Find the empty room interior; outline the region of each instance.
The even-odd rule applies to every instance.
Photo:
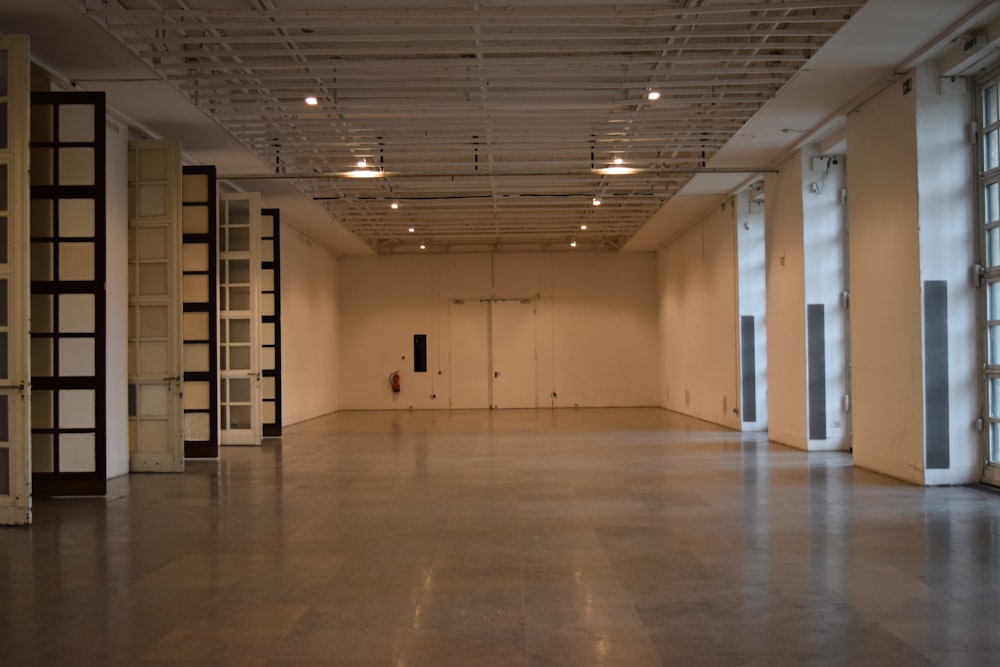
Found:
[[[914,0],[0,0],[0,600],[0,663],[30,665],[989,665],[1000,660],[1000,1]]]

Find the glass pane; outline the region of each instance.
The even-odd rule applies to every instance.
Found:
[[[59,472],[92,472],[96,470],[96,435],[84,433],[80,434],[61,434],[59,438]]]
[[[155,264],[142,264],[139,268],[139,294],[147,296],[151,295],[156,296],[167,295],[167,267],[166,263],[157,263]]]
[[[986,232],[986,263],[987,267],[991,267],[1000,266],[1000,228],[992,228]]]
[[[8,283],[7,279],[0,279],[0,327],[4,327],[8,326]]]
[[[53,201],[44,199],[33,199],[30,203],[30,233],[32,237],[52,237],[54,228],[53,221]]]
[[[205,272],[209,271],[209,247],[207,243],[187,243],[183,246],[182,257],[183,270],[186,272]]]
[[[184,206],[182,213],[182,229],[184,234],[204,234],[208,233],[208,209],[204,206]]]
[[[45,429],[52,428],[54,424],[53,417],[53,405],[52,396],[53,392],[49,390],[41,390],[33,388],[31,398],[31,427],[37,429]]]
[[[1000,424],[996,423],[990,423],[989,427],[990,449],[990,460],[993,462],[1000,462]]]
[[[262,238],[274,238],[274,215],[261,215],[260,232]]]
[[[94,429],[96,422],[96,392],[92,390],[60,390],[59,395],[59,427],[65,429]]]
[[[250,406],[229,406],[229,429],[251,429]]]
[[[167,176],[166,164],[167,160],[167,152],[162,149],[146,149],[139,151],[138,160],[138,179],[142,181],[166,180]]]
[[[80,105],[74,104],[59,105],[59,141],[64,142],[95,142],[95,107],[91,104]]]
[[[184,174],[182,178],[182,185],[183,197],[186,202],[204,202],[208,200],[208,184],[209,182],[207,174]]]
[[[95,152],[94,148],[74,147],[59,149],[59,184],[66,186],[90,186],[95,184]]]
[[[31,333],[35,334],[40,333],[51,333],[53,330],[53,295],[31,294]]]
[[[64,377],[93,377],[96,373],[95,339],[89,338],[60,338],[59,343],[59,376]]]
[[[44,147],[32,147],[30,150],[30,185],[53,185],[54,179],[52,149]]]
[[[228,229],[228,243],[227,250],[233,252],[244,252],[249,251],[250,245],[250,236],[248,227],[238,227]]]
[[[231,226],[236,225],[249,226],[250,222],[250,213],[249,202],[244,200],[228,201],[227,204],[228,217],[226,223]]]
[[[139,391],[139,411],[140,416],[149,417],[163,417],[167,416],[168,406],[168,389],[166,384],[148,384],[146,385],[141,385]]]
[[[32,472],[53,472],[53,434],[45,434],[33,433],[31,437],[32,457]]]
[[[198,343],[190,343],[183,346],[183,366],[185,372],[207,372],[211,370],[209,350],[209,345]],[[187,388],[189,383],[185,381],[185,390],[184,388],[185,400],[187,397]]]
[[[249,320],[244,319],[230,320],[229,343],[250,343],[250,329]]]
[[[61,333],[91,333],[95,331],[96,315],[96,303],[94,294],[64,294],[59,296],[59,316]]]
[[[0,265],[6,265],[8,262],[8,220],[6,216],[0,216]]]
[[[138,242],[138,257],[143,260],[162,259],[167,259],[168,243],[167,231],[165,227],[145,227],[137,230]]]
[[[0,334],[0,379],[7,380],[9,381],[9,333],[3,330]]]
[[[987,132],[984,141],[984,171],[989,171],[1000,165],[1000,130],[994,129]]]
[[[51,281],[53,278],[53,244],[50,242],[31,242],[30,265],[30,274],[32,280],[45,281]]]
[[[167,338],[167,306],[157,305],[155,306],[140,306],[139,331],[139,336],[143,338]]]
[[[10,432],[9,428],[10,412],[9,414],[10,396],[7,394],[0,394],[0,443],[10,443]]]
[[[44,338],[32,337],[30,342],[31,356],[31,375],[37,377],[52,377],[54,368],[53,339],[49,338]],[[35,404],[35,398],[33,395],[32,400],[32,416],[34,417],[36,407]]]
[[[187,312],[183,314],[183,336],[185,340],[193,341],[196,340],[208,340],[210,327],[209,322],[209,316],[207,313],[191,312]]]
[[[229,370],[250,370],[250,347],[230,347],[230,361]]]
[[[274,242],[271,240],[264,240],[261,244],[261,256],[260,258],[262,262],[270,262],[274,261]]]
[[[95,279],[95,256],[93,243],[60,243],[59,248],[59,279],[66,281],[89,281]]]
[[[9,94],[8,85],[9,56],[7,51],[0,51],[0,96],[5,97]]]
[[[9,142],[8,143],[9,124],[8,126],[9,108],[7,102],[0,102],[0,148],[4,149],[8,148]]]
[[[232,403],[250,403],[250,379],[231,379],[229,382],[229,401]]]
[[[1000,417],[1000,379],[996,378],[991,378],[988,382],[989,393],[988,402],[989,418],[995,418]]]
[[[1000,217],[1000,184],[994,182],[986,185],[985,190],[984,211],[985,223],[988,224],[997,221]]]
[[[10,475],[9,452],[9,448],[3,447],[0,450],[0,495],[10,495]]]
[[[209,280],[208,275],[202,274],[197,274],[193,275],[183,275],[183,300],[187,303],[207,303],[210,297]]]
[[[5,163],[0,163],[0,211],[6,212],[8,209],[8,165]]]
[[[984,125],[989,125],[998,121],[998,93],[998,85],[994,84],[983,90],[984,104],[983,108],[984,116]]]
[[[249,260],[232,260],[227,263],[229,271],[229,283],[234,284],[250,284],[250,265]]]
[[[988,326],[988,354],[987,363],[990,365],[1000,365],[1000,325]]]
[[[138,190],[138,194],[137,213],[139,217],[157,217],[166,215],[168,203],[166,186],[162,185],[141,185]]]
[[[987,284],[987,320],[1000,320],[1000,282],[992,282]]]
[[[32,104],[30,114],[30,142],[51,142],[53,139],[53,106],[45,104],[36,105]],[[36,165],[32,163],[32,172]]]
[[[228,310],[233,311],[245,311],[250,310],[250,292],[249,287],[237,287],[229,290],[229,301]]]
[[[60,199],[58,205],[60,235],[64,237],[76,237],[93,238],[95,234],[95,204],[93,199]]]

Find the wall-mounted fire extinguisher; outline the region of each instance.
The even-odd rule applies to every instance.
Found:
[[[393,393],[400,393],[400,376],[399,371],[395,371],[390,374],[388,381],[391,389]]]

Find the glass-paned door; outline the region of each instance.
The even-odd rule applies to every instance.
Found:
[[[256,193],[236,193],[223,195],[220,202],[219,231],[219,336],[221,445],[261,445],[263,437],[261,389],[260,302],[260,195]]]
[[[978,186],[979,194],[978,218],[979,260],[981,268],[980,304],[982,376],[981,396],[984,402],[983,414],[986,461],[983,481],[1000,485],[1000,72],[980,81],[979,94]]]
[[[261,244],[260,303],[262,324],[261,328],[262,404],[263,433],[265,437],[280,437],[282,432],[281,419],[281,376],[280,259],[280,211],[276,209],[263,209],[261,213]]]
[[[31,369],[32,403],[31,423],[32,489],[36,495],[104,495],[106,486],[106,383],[105,362],[106,346],[105,279],[106,269],[105,98],[103,93],[39,92],[31,94],[30,143],[30,187]]]
[[[181,252],[181,171],[180,144],[177,140],[129,141],[129,325],[128,329],[129,407],[129,465],[132,472],[183,472],[182,395],[181,273],[179,264]]]
[[[183,170],[183,248],[182,252],[183,304],[184,456],[190,458],[218,458],[219,439],[217,302],[218,292],[217,267],[217,216],[218,212],[216,170],[214,166],[185,166]]]
[[[29,355],[27,317],[28,285],[28,246],[25,234],[28,223],[28,140],[29,58],[28,39],[23,36],[0,36],[0,525],[25,525],[31,523],[30,468],[28,427],[30,410],[28,364]]]

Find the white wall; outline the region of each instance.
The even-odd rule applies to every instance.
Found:
[[[822,157],[819,145],[812,145],[801,150],[803,212],[802,225],[805,278],[805,300],[807,305],[822,305],[824,316],[824,348],[825,438],[809,437],[809,450],[845,450],[849,448],[848,436],[849,428],[843,400],[848,391],[847,315],[842,303],[842,294],[846,287],[846,207],[842,205],[841,191],[847,183],[843,158],[820,159],[824,166],[819,169],[813,169],[813,158]]]
[[[766,431],[768,427],[767,340],[766,319],[766,267],[764,203],[753,198],[757,193],[755,185],[739,192],[736,198],[736,227],[739,315],[754,317],[754,345],[756,404],[756,420],[747,421],[747,415],[741,410],[742,427],[743,431]],[[741,384],[741,407],[744,401]]]
[[[339,263],[340,338],[340,405],[341,409],[448,408],[452,402],[453,373],[462,372],[451,364],[451,301],[460,299],[478,303],[480,299],[531,299],[534,304],[534,350],[524,350],[535,359],[535,396],[538,407],[607,406],[656,406],[658,389],[655,257],[647,253],[563,253],[448,254],[342,258]],[[414,373],[412,360],[413,334],[428,335],[428,373]],[[387,376],[397,369],[402,375],[402,391],[395,396],[388,387]],[[457,347],[469,341],[453,341]]]
[[[934,66],[925,66],[916,71],[918,154],[921,280],[947,280],[948,326],[950,468],[925,470],[925,484],[959,484],[979,481],[981,462],[977,432],[973,425],[978,417],[978,397],[976,315],[976,293],[969,278],[969,268],[975,261],[974,242],[974,150],[968,139],[968,128],[972,118],[968,81],[940,79]]]
[[[921,291],[916,139],[915,94],[904,95],[900,86],[894,84],[848,117],[848,205],[850,224],[850,259],[852,375],[852,414],[854,463],[859,466],[918,484],[924,482]]]
[[[127,394],[128,382],[128,343],[127,339],[128,285],[128,178],[127,174],[128,128],[123,124],[109,117],[106,132],[106,174],[107,180],[106,231],[106,473],[108,478],[126,474],[129,470],[128,414]]]
[[[304,236],[288,225],[282,223],[280,230],[281,307],[282,424],[289,425],[338,410],[338,374],[337,343],[340,325],[338,314],[338,273],[337,260],[328,250]]]
[[[658,253],[659,316],[662,377],[661,405],[666,408],[734,429],[742,427],[738,413],[740,380],[736,237],[733,204],[729,202],[689,229]]]
[[[766,199],[765,247],[767,280],[768,400],[769,436],[771,440],[802,449],[808,449],[805,283],[803,224],[803,176],[800,155],[796,154],[780,165],[779,173],[770,175],[765,179]]]

